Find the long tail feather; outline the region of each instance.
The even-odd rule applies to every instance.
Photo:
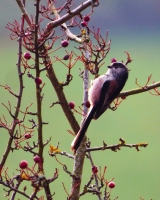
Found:
[[[91,121],[92,120],[96,110],[97,106],[96,106],[92,107],[92,108],[89,113],[81,127],[79,131],[75,137],[71,144],[71,150],[75,151],[73,152],[75,153],[78,148],[79,147],[84,136],[86,132]]]

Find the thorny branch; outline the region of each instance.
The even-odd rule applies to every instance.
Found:
[[[102,150],[106,150],[109,149],[116,152],[122,148],[120,147],[125,147],[134,148],[138,151],[139,151],[139,147],[147,147],[148,145],[148,143],[142,142],[135,144],[126,144],[125,140],[121,138],[119,139],[120,143],[118,144],[108,146],[105,142],[103,142],[103,146],[90,148],[87,148],[86,151],[87,152]]]
[[[4,185],[7,189],[8,188],[10,189],[8,190],[5,189],[5,190],[7,193],[6,197],[7,196],[9,196],[12,191],[13,193],[13,191],[22,195],[29,199],[29,196],[23,192],[13,187],[7,183],[5,183],[5,182],[0,180],[0,184]]]

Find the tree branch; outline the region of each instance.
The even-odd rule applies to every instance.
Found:
[[[18,39],[18,60],[16,66],[17,64],[17,69],[19,77],[19,92],[17,100],[16,109],[14,114],[13,123],[12,127],[9,132],[10,135],[13,136],[15,129],[17,124],[16,121],[18,118],[20,108],[21,104],[22,97],[24,85],[23,84],[23,80],[21,68],[21,63],[22,47],[22,37],[21,35]],[[9,154],[10,153],[13,140],[13,137],[9,137],[9,140],[8,140],[6,149],[3,155],[2,159],[0,163],[0,172],[1,172]],[[22,31],[24,27],[23,28],[24,24],[24,18],[22,15],[21,22],[21,31]]]
[[[145,87],[133,89],[134,90],[123,91],[120,93],[118,97],[126,97],[132,95],[138,94],[141,93],[146,92],[155,88],[160,87],[160,82],[155,82],[157,83],[154,83],[150,85],[145,86]]]
[[[148,143],[142,142],[135,144],[126,144],[125,140],[121,138],[119,139],[120,143],[113,145],[108,146],[107,144],[103,142],[103,146],[90,148],[87,148],[86,151],[87,152],[102,150],[106,150],[109,149],[113,151],[117,152],[118,149],[119,151],[121,147],[125,147],[134,148],[132,147],[136,148],[137,151],[139,151],[139,147],[147,147],[148,145]]]
[[[47,35],[47,33],[51,32],[53,29],[66,22],[70,19],[79,14],[84,10],[90,6],[94,6],[95,3],[97,6],[97,0],[87,0],[75,9],[70,11],[70,12],[61,17],[61,18],[48,23],[48,24],[45,31],[44,30],[44,35]]]

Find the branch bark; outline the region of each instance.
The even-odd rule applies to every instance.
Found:
[[[70,199],[71,200],[78,200],[79,198],[81,182],[82,173],[83,169],[84,159],[85,159],[86,141],[87,140],[86,136],[85,136],[82,141],[76,153],[74,160],[73,174],[71,186]],[[87,68],[85,68],[84,73],[84,79],[83,92],[84,94],[83,98],[83,102],[87,102],[88,100],[88,94],[89,76],[89,72]],[[90,54],[86,48],[85,52],[85,56],[89,58]],[[88,108],[84,106],[83,107],[83,112],[86,113],[88,112]],[[83,124],[83,121],[85,117],[83,116],[82,118],[81,125]],[[85,47],[85,44],[84,45]]]

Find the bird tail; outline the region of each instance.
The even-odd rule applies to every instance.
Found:
[[[79,131],[75,137],[71,144],[71,150],[74,151],[75,154],[77,150],[80,145],[83,138],[86,132],[91,121],[92,120],[96,110],[97,106],[93,106],[88,115],[84,121]]]

